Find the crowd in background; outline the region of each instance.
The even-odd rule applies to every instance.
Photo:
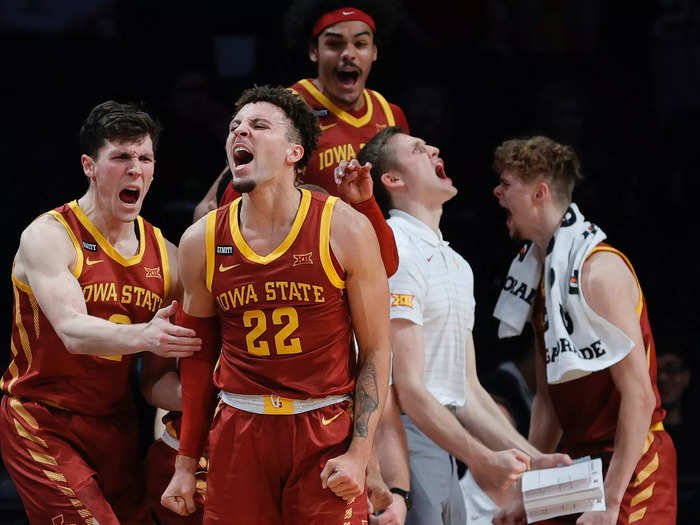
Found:
[[[447,171],[461,192],[448,204],[441,228],[453,247],[469,261],[475,273],[477,366],[487,388],[509,409],[518,429],[527,434],[528,387],[532,390],[528,336],[499,342],[492,310],[516,247],[503,234],[503,213],[490,192],[497,181],[490,167],[490,153],[504,138],[541,133],[576,148],[587,180],[573,196],[590,220],[604,225],[610,241],[630,257],[644,286],[659,356],[659,388],[669,414],[665,426],[673,435],[679,454],[679,523],[695,521],[689,504],[700,489],[700,464],[690,449],[696,425],[689,411],[699,396],[692,380],[699,367],[694,358],[697,327],[695,301],[700,289],[693,267],[691,235],[698,222],[692,201],[698,191],[696,138],[700,127],[700,9],[690,0],[620,3],[549,0],[438,2],[403,1],[399,23],[390,42],[383,47],[369,84],[405,110],[413,134],[440,146]],[[78,130],[87,110],[103,99],[142,100],[165,127],[156,161],[156,183],[144,206],[143,216],[162,227],[166,236],[175,242],[191,220],[192,210],[226,162],[223,141],[233,102],[242,89],[255,83],[289,85],[310,68],[305,54],[286,47],[281,17],[289,2],[183,4],[159,1],[108,0],[60,5],[46,1],[7,1],[0,5],[0,44],[4,50],[4,81],[0,86],[4,126],[0,127],[0,153],[6,196],[3,224],[11,238],[38,214],[78,195],[87,186],[78,164]],[[12,299],[8,278],[2,301],[8,340]],[[9,277],[14,241],[5,250],[4,268]],[[9,348],[0,359],[3,370],[9,360]]]

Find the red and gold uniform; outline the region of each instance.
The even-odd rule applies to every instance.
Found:
[[[351,400],[347,399],[309,411],[296,411],[297,404],[334,396],[352,396],[355,378],[355,353],[351,345],[351,327],[343,273],[330,248],[330,221],[337,198],[301,189],[301,201],[290,233],[276,249],[262,257],[248,246],[238,227],[239,200],[208,214],[206,232],[206,284],[217,304],[221,328],[221,355],[213,377],[216,385],[223,392],[260,401],[258,413],[222,403],[213,420],[209,441],[208,491],[204,522],[215,523],[235,514],[237,524],[309,524],[350,523],[359,525],[368,516],[364,496],[348,504],[320,485],[320,473],[327,460],[346,452],[352,436]]]
[[[141,502],[143,494],[138,447],[137,419],[129,379],[137,360],[131,355],[105,357],[73,354],[68,351],[40,309],[29,285],[13,276],[14,307],[11,346],[13,358],[0,383],[5,394],[0,411],[3,460],[22,498],[31,523],[120,523],[148,522],[150,518]],[[139,252],[131,257],[122,257],[106,240],[74,201],[48,213],[65,227],[75,247],[76,263],[72,271],[83,291],[88,314],[123,324],[148,322],[162,305],[168,293],[170,274],[165,241],[160,231],[138,216],[135,224],[139,240]]]
[[[676,453],[670,437],[663,427],[666,412],[662,407],[657,385],[657,366],[655,348],[647,311],[646,301],[637,280],[640,298],[637,309],[646,352],[649,374],[656,400],[656,404],[642,453],[620,507],[618,524],[633,524],[673,525],[676,521],[677,494]],[[549,392],[563,432],[560,450],[574,458],[589,455],[602,458],[605,474],[614,450],[614,441],[617,428],[620,397],[608,368],[572,381],[549,385]],[[603,251],[615,253],[621,257],[635,276],[631,263],[621,252],[605,244],[601,244],[594,248],[590,255]],[[544,302],[541,295],[536,307],[537,325],[540,341],[543,336],[543,322]],[[551,520],[546,523],[573,523],[576,516],[567,519]]]

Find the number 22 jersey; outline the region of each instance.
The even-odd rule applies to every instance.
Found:
[[[258,255],[248,245],[239,230],[238,219],[241,198],[208,214],[206,229],[206,284],[216,301],[221,322],[222,350],[214,375],[216,387],[228,392],[247,395],[272,394],[295,399],[320,398],[331,395],[347,394],[354,390],[355,353],[350,344],[351,330],[343,273],[330,248],[330,225],[333,208],[338,198],[302,189],[300,204],[290,232],[277,248],[265,256]]]

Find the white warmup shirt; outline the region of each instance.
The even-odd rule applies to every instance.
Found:
[[[406,319],[422,326],[424,335],[425,361],[424,381],[428,390],[441,404],[460,406],[465,405],[466,387],[466,349],[467,335],[473,329],[475,302],[473,294],[473,273],[467,261],[449,247],[447,242],[437,235],[425,224],[414,217],[400,210],[390,210],[389,224],[393,231],[399,254],[399,266],[397,271],[389,280],[391,298],[390,319]]]

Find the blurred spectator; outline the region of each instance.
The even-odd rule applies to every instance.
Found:
[[[664,426],[673,439],[676,448],[678,460],[678,525],[697,524],[700,520],[700,512],[697,507],[697,500],[700,495],[700,458],[698,458],[696,443],[697,435],[697,426],[693,413],[695,403],[693,394],[690,389],[693,370],[689,353],[690,341],[697,340],[687,333],[683,333],[681,337],[671,339],[658,350],[657,362],[658,366],[658,386],[663,406],[667,412]]]

